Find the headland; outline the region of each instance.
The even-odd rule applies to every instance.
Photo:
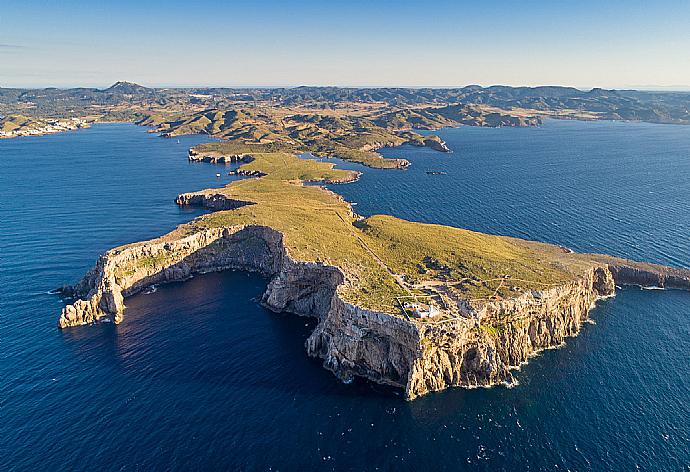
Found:
[[[119,323],[125,319],[125,298],[155,284],[184,280],[198,273],[234,269],[258,272],[270,279],[261,303],[275,311],[314,317],[319,321],[306,343],[307,353],[324,359],[324,366],[346,381],[356,376],[402,389],[407,399],[454,386],[473,387],[513,382],[512,370],[543,349],[560,345],[566,338],[577,334],[599,298],[614,296],[617,285],[631,284],[690,289],[690,271],[624,260],[602,255],[578,254],[553,245],[479,233],[451,227],[410,222],[381,214],[362,219],[340,196],[319,186],[303,184],[307,181],[347,182],[358,177],[354,172],[336,169],[329,163],[298,158],[294,153],[268,150],[263,143],[238,145],[230,141],[194,148],[189,156],[213,155],[220,162],[241,159],[241,168],[255,175],[222,188],[178,195],[177,204],[202,206],[212,211],[157,239],[123,246],[106,252],[80,283],[63,289],[64,295],[76,298],[61,313],[57,326],[64,328],[107,320]]]

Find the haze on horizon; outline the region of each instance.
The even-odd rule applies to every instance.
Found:
[[[511,2],[500,0],[487,5],[461,1],[413,2],[409,1],[287,2],[268,0],[249,2],[197,2],[193,5],[178,0],[141,2],[125,0],[108,4],[69,0],[61,2],[11,1],[0,10],[0,87],[38,87],[107,86],[120,79],[151,86],[287,86],[306,85],[438,87],[472,85],[563,85],[576,87],[690,89],[690,2],[680,0],[595,2],[591,0],[554,2],[540,1]]]

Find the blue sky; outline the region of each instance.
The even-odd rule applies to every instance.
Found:
[[[690,0],[662,1],[473,1],[281,1],[115,1],[111,2],[3,0],[0,10],[0,86],[105,86],[119,79],[150,85],[290,86],[295,85],[406,86],[458,86],[472,83],[520,85],[554,84],[590,87],[690,86]]]

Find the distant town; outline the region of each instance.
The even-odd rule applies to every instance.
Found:
[[[37,136],[85,128],[89,126],[89,121],[85,119],[79,118],[51,119],[38,119],[19,116],[15,116],[7,118],[0,116],[0,138],[9,138],[25,136]]]

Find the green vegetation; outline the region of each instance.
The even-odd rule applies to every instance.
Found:
[[[343,182],[353,180],[358,176],[356,172],[338,169],[333,169],[335,164],[297,158],[292,154],[276,152],[277,153],[252,153],[253,160],[242,166],[242,170],[267,174],[267,180],[296,181],[316,181]]]
[[[429,146],[444,152],[439,137],[425,137],[409,131],[401,133],[379,126],[370,120],[359,116],[339,114],[335,116],[319,114],[283,114],[267,109],[240,109],[231,111],[207,110],[190,117],[157,123],[156,130],[166,136],[203,133],[222,138],[222,142],[205,144],[193,149],[199,153],[214,153],[228,155],[274,152],[309,152],[320,157],[336,157],[378,168],[401,168],[409,164],[405,160],[384,158],[374,150],[386,146],[396,146],[408,143],[420,146]],[[141,123],[152,124],[158,120],[145,120]]]
[[[241,167],[244,172],[263,177],[236,181],[219,191],[231,198],[255,203],[237,209],[206,214],[161,239],[175,238],[204,228],[246,224],[267,225],[281,232],[289,254],[297,260],[321,262],[341,268],[347,280],[339,289],[344,299],[366,308],[401,314],[396,297],[431,296],[437,302],[506,298],[573,280],[593,265],[588,256],[569,254],[558,247],[442,226],[416,223],[379,215],[361,220],[339,196],[320,187],[303,185],[307,181],[350,181],[358,174],[334,168],[332,164],[295,157],[305,151],[320,157],[336,157],[378,168],[403,168],[408,161],[385,158],[376,151],[383,147],[407,144],[448,151],[438,136],[424,136],[411,130],[467,125],[478,126],[522,126],[538,124],[541,115],[589,118],[638,119],[663,122],[689,122],[687,97],[604,91],[585,92],[564,88],[541,88],[475,87],[442,90],[305,88],[260,90],[204,89],[150,89],[123,82],[103,91],[94,89],[26,91],[0,89],[0,112],[8,115],[0,120],[0,132],[13,133],[19,129],[52,124],[45,117],[92,116],[101,121],[130,120],[165,135],[206,134],[221,140],[193,148],[198,155],[251,156]],[[165,254],[137,261],[147,267],[165,265]]]
[[[517,239],[489,235],[447,226],[413,223],[384,215],[375,215],[357,225],[367,237],[368,244],[389,266],[395,273],[402,274],[411,285],[422,285],[426,281],[441,281],[460,291],[468,298],[483,298],[491,296],[499,285],[507,289],[497,294],[508,295],[511,287],[521,290],[542,289],[550,284],[558,284],[573,278],[574,274],[584,268],[569,258],[557,247],[544,244],[532,243]]]
[[[495,337],[499,334],[499,330],[497,326],[493,325],[482,325],[481,324],[480,329],[489,335]]]
[[[7,133],[15,132],[20,129],[37,129],[48,124],[43,120],[37,119],[21,115],[11,115],[0,120],[0,131]]]
[[[439,89],[306,87],[259,89],[203,88],[188,89],[148,88],[127,82],[119,82],[106,89],[86,88],[62,89],[26,89],[0,88],[0,115],[20,114],[37,118],[63,118],[91,116],[101,121],[146,121],[153,114],[155,123],[173,122],[192,133],[213,131],[204,118],[194,117],[209,110],[265,110],[272,115],[329,114],[336,117],[344,115],[363,117],[388,130],[430,129],[461,124],[484,126],[517,126],[536,123],[539,116],[558,116],[587,119],[635,120],[662,123],[690,124],[690,93],[674,92],[644,92],[632,90],[580,90],[569,87],[520,87],[494,86],[485,88],[477,86]]]
[[[340,267],[351,282],[358,286],[347,291],[347,299],[368,307],[393,311],[393,296],[406,294],[388,273],[367,252],[355,235],[352,216],[347,205],[336,195],[320,188],[278,180],[261,178],[237,182],[226,187],[225,192],[231,197],[258,203],[242,207],[237,210],[218,212],[203,216],[189,224],[186,230],[193,232],[203,228],[243,224],[253,224],[269,226],[283,233],[285,244],[290,255],[297,260],[320,262]]]
[[[296,146],[290,144],[277,142],[265,144],[251,144],[234,141],[220,141],[201,144],[194,147],[194,150],[200,154],[236,155],[259,153],[285,152],[292,153],[298,152]]]
[[[165,252],[161,252],[153,256],[149,256],[141,258],[137,260],[137,267],[164,267],[170,258]]]
[[[293,155],[282,153],[254,154],[255,159],[242,167],[268,174],[263,177],[233,182],[220,191],[229,198],[257,203],[234,210],[216,212],[203,216],[180,228],[181,234],[189,234],[206,228],[248,224],[269,226],[281,232],[288,252],[295,260],[319,262],[339,267],[345,275],[346,283],[339,289],[343,298],[360,306],[395,314],[401,314],[395,298],[421,292],[431,287],[443,286],[457,297],[468,300],[496,296],[505,296],[574,279],[590,266],[587,262],[564,252],[558,247],[442,226],[416,223],[379,215],[364,219],[357,217],[339,196],[320,187],[303,185],[299,180],[319,180],[345,177],[342,171],[333,169],[330,164],[300,159]]]

